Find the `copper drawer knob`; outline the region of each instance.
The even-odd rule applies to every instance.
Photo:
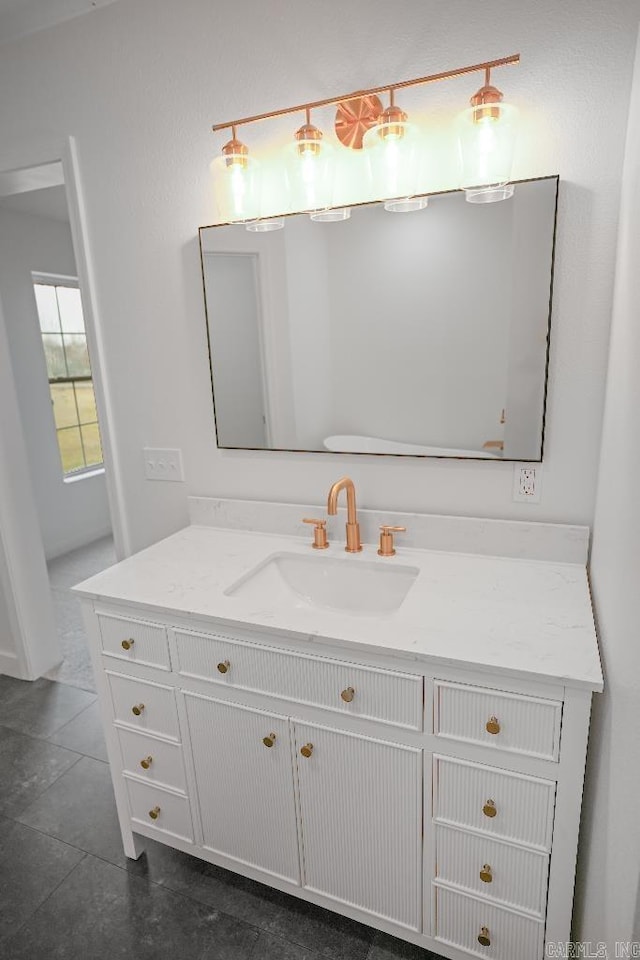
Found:
[[[131,649],[136,641],[132,638],[122,640],[121,644],[122,648],[127,651]]]
[[[133,706],[132,709],[132,713],[136,716],[140,716],[144,710],[146,706],[142,703]]]
[[[495,735],[499,734],[501,729],[500,724],[498,720],[494,715],[486,722],[486,731],[490,734]]]
[[[140,765],[143,769],[148,770],[153,762],[153,757],[150,755],[140,761]]]
[[[313,743],[307,743],[301,748],[300,752],[303,757],[307,758],[311,757],[313,750]]]
[[[274,744],[276,739],[276,733],[271,732],[268,736],[264,737],[262,741],[265,747],[271,748]]]
[[[355,689],[352,687],[348,687],[342,691],[340,695],[343,701],[349,703],[353,701],[355,694]]]
[[[484,864],[481,870],[479,875],[482,882],[487,883],[491,883],[493,879],[491,866],[487,864]]]
[[[157,820],[159,816],[161,810],[160,806],[156,806],[151,810],[149,812],[149,817],[153,820]]]
[[[486,947],[490,946],[491,944],[489,929],[483,926],[480,931],[480,933],[477,938],[479,944]]]
[[[220,673],[224,674],[228,672],[230,668],[230,660],[225,660],[217,664],[217,669]]]
[[[494,800],[488,800],[483,807],[483,812],[486,817],[490,818],[494,818],[497,814],[497,809]]]

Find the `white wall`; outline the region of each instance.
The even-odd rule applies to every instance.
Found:
[[[587,940],[608,940],[611,957],[624,955],[615,952],[614,941],[640,940],[640,913],[637,906],[640,886],[640,817],[638,799],[640,788],[640,498],[638,488],[640,468],[640,272],[640,45],[639,41],[625,161],[610,360],[591,565],[591,579],[605,672],[605,694],[595,698],[588,764],[576,913],[576,933]]]
[[[199,0],[127,0],[2,49],[0,89],[13,91],[0,102],[0,128],[8,144],[73,133],[77,142],[107,366],[118,387],[112,390],[115,433],[133,544],[137,549],[187,522],[187,492],[321,503],[331,482],[347,469],[356,480],[362,505],[461,514],[591,522],[604,388],[622,151],[637,15],[637,0],[540,0],[536,4],[503,0],[446,4],[433,0],[327,2],[321,5],[305,0],[248,1],[222,5]],[[495,462],[419,461],[320,455],[222,452],[215,449],[196,227],[213,219],[208,164],[225,139],[210,132],[212,122],[515,52],[522,53],[522,65],[503,70],[493,77],[522,111],[524,123],[514,173],[517,178],[559,172],[562,177],[543,500],[539,506],[512,503],[512,466]],[[183,448],[187,484],[145,483],[141,450],[144,444]],[[477,77],[422,88],[402,103],[455,111],[475,91]],[[291,118],[272,127],[266,123],[244,131],[249,144],[273,133],[286,140],[296,123]]]
[[[31,271],[72,276],[77,275],[69,224],[55,219],[16,212],[0,208],[0,290],[21,417],[23,424],[34,492],[46,556],[52,558],[107,534],[111,528],[104,474],[72,481],[64,482],[58,449]]]
[[[61,658],[59,641],[56,630],[45,559],[36,512],[24,439],[20,424],[18,404],[2,310],[0,303],[0,409],[2,417],[0,435],[0,672],[23,679],[34,679],[57,664]]]

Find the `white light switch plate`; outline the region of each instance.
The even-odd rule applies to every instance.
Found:
[[[145,466],[145,477],[149,480],[175,481],[179,482],[184,481],[184,474],[181,453],[181,449],[165,449],[144,447],[143,450]]]

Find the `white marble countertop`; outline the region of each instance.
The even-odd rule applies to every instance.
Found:
[[[497,669],[515,677],[555,682],[600,691],[603,683],[585,566],[575,563],[528,560],[397,547],[396,557],[380,559],[373,544],[365,544],[362,554],[345,554],[342,542],[335,542],[321,554],[351,565],[366,562],[416,566],[420,572],[398,611],[380,616],[358,616],[327,609],[251,604],[240,596],[227,596],[225,590],[272,554],[283,551],[314,557],[308,538],[225,529],[194,524],[76,586],[77,593],[99,600],[140,605],[150,610],[214,620],[270,634],[301,635],[305,643],[337,645],[362,651],[437,662],[468,669]]]

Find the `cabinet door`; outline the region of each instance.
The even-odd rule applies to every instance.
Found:
[[[295,723],[295,738],[302,826],[304,885],[308,888],[416,931],[420,929],[422,818],[422,754],[420,750],[308,724]]]
[[[300,883],[299,859],[289,725],[285,718],[234,704],[184,693],[205,848],[245,864],[251,865],[296,884]]]

